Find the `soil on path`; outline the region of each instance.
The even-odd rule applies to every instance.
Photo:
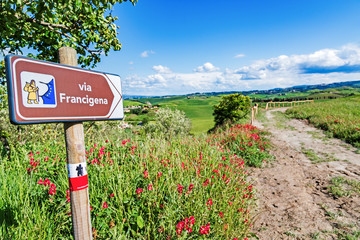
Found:
[[[336,177],[341,177],[360,183],[360,154],[356,153],[357,149],[339,140],[326,137],[322,131],[310,126],[306,122],[293,119],[286,119],[282,113],[286,108],[267,111],[260,121],[255,121],[254,125],[271,133],[270,141],[274,147],[271,152],[276,159],[263,168],[251,170],[251,175],[257,194],[257,209],[255,215],[253,230],[258,239],[360,239],[360,196],[359,192],[350,194],[350,196],[337,197],[330,191],[331,180]],[[344,191],[349,190],[349,185],[343,185]]]

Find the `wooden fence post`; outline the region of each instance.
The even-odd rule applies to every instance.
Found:
[[[92,234],[90,214],[90,210],[87,174],[85,152],[84,131],[82,122],[68,122],[64,124],[65,136],[67,155],[70,190],[71,211],[73,230],[73,235],[75,240],[92,239]],[[77,66],[77,54],[75,49],[68,47],[63,47],[59,49],[59,55],[60,63],[66,65]],[[78,175],[74,177],[74,168]],[[78,182],[81,177],[81,187]],[[76,182],[72,182],[73,179],[77,179]]]
[[[251,111],[251,124],[255,123],[254,122],[254,109],[252,106]]]

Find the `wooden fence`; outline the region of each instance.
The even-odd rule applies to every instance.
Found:
[[[266,110],[267,110],[271,108],[289,107],[291,107],[306,104],[312,103],[315,101],[313,100],[303,100],[305,101],[300,101],[284,102],[268,102],[266,105]]]

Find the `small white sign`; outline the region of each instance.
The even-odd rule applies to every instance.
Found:
[[[86,162],[81,162],[83,163],[72,164],[68,164],[68,177],[70,178],[74,178],[81,177],[87,175],[87,169]]]

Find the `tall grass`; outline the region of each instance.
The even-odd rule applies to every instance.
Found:
[[[313,104],[295,107],[286,111],[286,114],[292,117],[300,119],[306,119],[316,127],[323,129],[330,135],[343,140],[351,144],[356,147],[360,148],[360,95],[355,95],[355,96],[322,102],[317,102]]]
[[[247,180],[246,164],[260,166],[269,156],[266,152],[267,145],[258,129],[247,125],[238,125],[223,132],[194,138],[189,136],[168,141],[158,138],[143,137],[116,131],[112,128],[113,132],[104,131],[99,127],[88,128],[86,137],[91,215],[94,239],[182,239],[243,239],[249,236],[251,224],[251,213],[254,206],[253,188]],[[8,160],[6,154],[2,154],[0,162],[0,239],[71,239],[71,217],[68,188],[65,147],[60,137],[52,141],[50,137],[45,141],[29,141],[15,145]]]

